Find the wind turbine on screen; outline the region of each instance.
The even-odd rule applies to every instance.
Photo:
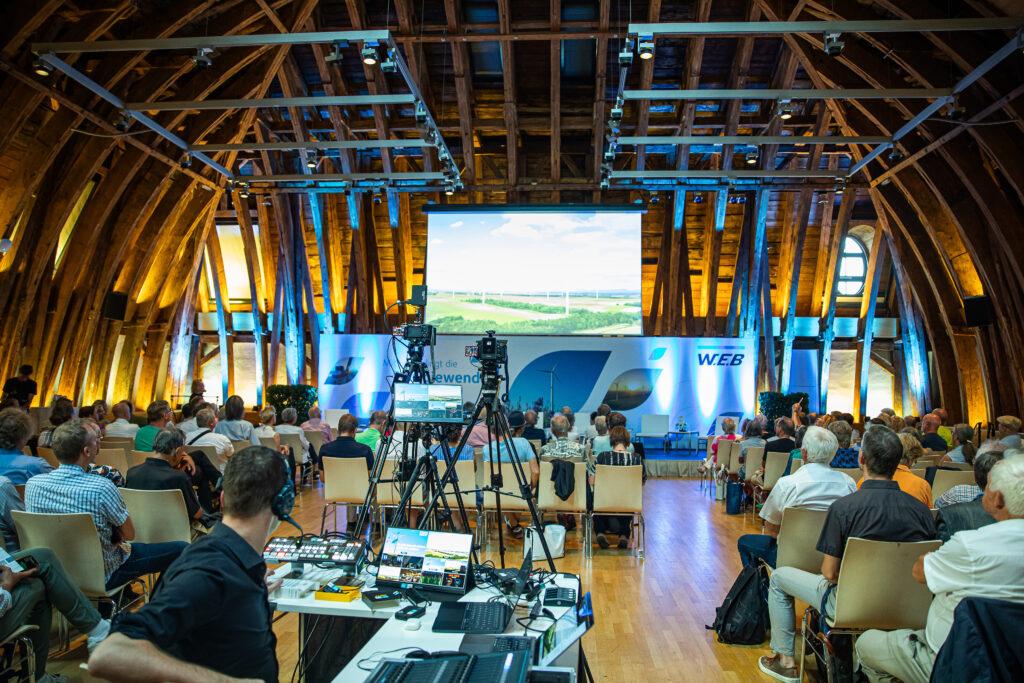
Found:
[[[554,396],[554,384],[556,379],[559,379],[556,370],[558,363],[554,363],[550,369],[546,370],[540,370],[540,372],[549,375],[549,393],[550,407],[548,411],[549,416],[553,414],[555,409]]]

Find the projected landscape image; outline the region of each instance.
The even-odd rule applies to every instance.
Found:
[[[492,328],[500,334],[609,335],[641,334],[641,301],[640,212],[581,212],[466,212],[429,214],[427,269],[426,279],[429,292],[426,320],[442,333],[480,334]]]

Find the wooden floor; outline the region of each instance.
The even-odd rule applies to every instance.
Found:
[[[727,516],[722,502],[711,501],[696,480],[652,479],[646,484],[647,552],[642,562],[627,551],[595,549],[593,560],[583,561],[578,532],[571,532],[566,556],[556,561],[558,570],[581,574],[585,590],[591,590],[595,612],[595,626],[583,642],[595,679],[603,681],[769,681],[757,669],[757,657],[768,652],[768,648],[718,645],[712,632],[703,628],[714,620],[714,612],[741,568],[735,543],[740,534],[759,531],[759,525],[747,516]],[[288,614],[275,625],[282,682],[291,679],[297,655],[296,617]],[[302,491],[296,518],[306,531],[318,530],[322,508],[322,489]],[[75,680],[92,681],[79,666],[86,654],[83,646],[47,668]],[[507,556],[511,565],[521,561],[521,544],[517,542]],[[497,560],[495,536],[485,557]],[[289,535],[291,529],[284,524],[279,533]]]

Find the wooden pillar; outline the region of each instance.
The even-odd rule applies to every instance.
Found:
[[[819,324],[819,332],[821,340],[819,363],[819,412],[823,413],[827,411],[828,386],[830,375],[831,349],[835,337],[834,328],[839,271],[843,241],[848,231],[850,219],[857,194],[853,189],[847,188],[842,194],[837,222],[837,237],[830,250],[828,257],[828,269],[825,276],[825,295],[827,299],[823,301],[822,307],[823,316]]]
[[[881,223],[876,226],[867,268],[858,324],[861,340],[856,350],[854,411],[855,419],[863,420],[866,410],[872,343],[878,288],[885,261],[884,238]]]

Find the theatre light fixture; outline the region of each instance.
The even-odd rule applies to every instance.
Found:
[[[37,58],[33,62],[32,68],[34,73],[38,76],[43,77],[47,77],[52,73],[53,67],[49,64]]]
[[[648,60],[654,58],[654,41],[652,36],[641,36],[638,43],[639,55],[642,60]]]
[[[197,48],[195,55],[192,58],[193,63],[199,68],[208,68],[212,66],[212,60],[210,56],[213,52],[212,48],[204,47]]]
[[[378,59],[378,53],[376,47],[366,43],[360,52],[363,63],[369,66],[377,65]]]

